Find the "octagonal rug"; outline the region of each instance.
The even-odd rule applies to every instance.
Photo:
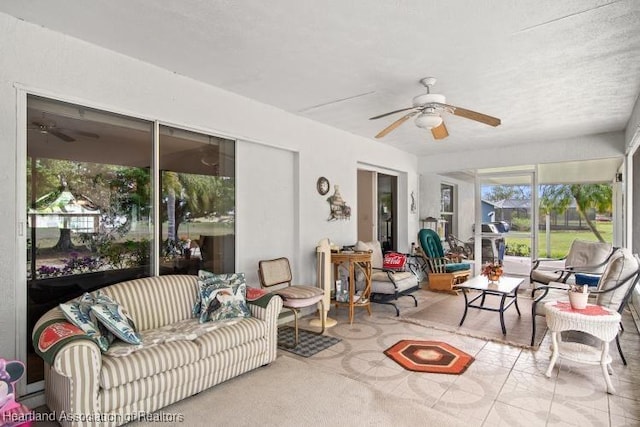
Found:
[[[458,375],[464,372],[471,364],[475,359],[470,355],[454,347],[443,342],[418,340],[401,340],[383,352],[392,359],[404,368],[411,371]]]

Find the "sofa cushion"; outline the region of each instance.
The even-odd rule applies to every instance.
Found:
[[[197,277],[193,275],[164,275],[166,276],[149,277],[122,282],[102,289],[104,293],[119,303],[126,311],[134,322],[137,330],[142,331],[153,329],[174,323],[192,317],[191,312],[197,293]]]
[[[103,355],[99,381],[101,388],[109,389],[179,367],[196,362],[200,357],[199,346],[193,341],[174,341],[143,349],[125,357],[112,357]]]
[[[140,350],[168,342],[186,340],[194,340],[204,334],[233,323],[240,321],[242,319],[233,319],[226,321],[201,323],[196,319],[186,319],[176,323],[152,330],[140,332],[141,342],[139,345],[132,345],[119,341],[114,342],[104,354],[115,357],[123,357]]]
[[[214,332],[202,336],[193,341],[199,348],[199,357],[204,358],[244,343],[267,336],[267,322],[253,317],[241,319],[241,321],[218,329]]]
[[[209,321],[216,321],[248,317],[250,316],[250,311],[246,304],[246,288],[245,277],[243,273],[225,274],[215,274],[201,270],[198,275],[199,293],[198,298],[200,302],[199,318],[201,323]]]

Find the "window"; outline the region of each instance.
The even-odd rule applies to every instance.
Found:
[[[457,219],[455,210],[456,206],[455,199],[455,185],[441,183],[441,201],[440,216],[443,221],[438,223],[438,234],[443,238],[450,234],[457,234]]]
[[[196,274],[200,268],[219,273],[232,273],[235,269],[235,143],[230,140],[164,126],[160,126],[161,203],[160,208],[162,247],[160,266],[160,274],[184,273]]]

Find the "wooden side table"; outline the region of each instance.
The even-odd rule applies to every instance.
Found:
[[[336,307],[343,306],[347,306],[349,310],[349,319],[350,325],[353,321],[355,307],[366,307],[367,311],[371,315],[370,299],[372,270],[371,257],[371,252],[355,252],[351,253],[341,252],[341,253],[331,253],[331,262],[334,266],[334,281],[338,276],[338,266],[343,263],[348,264],[349,278],[349,298],[348,302],[333,301]],[[365,288],[357,300],[355,299],[356,270],[362,271],[365,281]]]
[[[608,369],[612,360],[609,354],[609,344],[618,334],[621,317],[618,312],[598,305],[588,304],[586,308],[581,310],[573,310],[568,302],[560,301],[552,301],[545,304],[547,324],[551,333],[553,350],[549,367],[545,375],[549,378],[559,356],[575,362],[601,366],[607,387],[607,393],[616,393],[609,377]],[[562,341],[560,333],[568,330],[573,330],[587,333],[601,340],[602,344],[600,349],[595,347],[579,343]]]

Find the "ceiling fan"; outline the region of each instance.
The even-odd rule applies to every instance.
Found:
[[[31,126],[27,129],[37,131],[43,134],[49,134],[53,135],[66,142],[72,142],[77,140],[67,133],[72,133],[86,137],[99,139],[99,135],[95,133],[79,130],[60,128],[57,127],[55,122],[44,123],[37,121],[32,121]]]
[[[411,110],[410,112],[395,121],[378,133],[374,138],[381,138],[397,128],[409,119],[416,116],[415,121],[416,126],[427,129],[431,129],[433,137],[437,140],[446,138],[449,134],[442,117],[443,112],[473,120],[495,127],[501,124],[501,119],[470,110],[447,104],[444,96],[439,94],[431,94],[431,86],[435,85],[436,79],[432,77],[426,77],[420,80],[420,83],[426,87],[427,92],[413,98],[413,106],[393,111],[369,118],[374,120],[398,113]]]

